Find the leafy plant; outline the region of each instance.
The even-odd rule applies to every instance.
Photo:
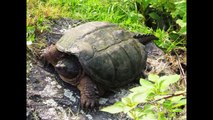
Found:
[[[129,117],[135,120],[148,120],[146,119],[153,120],[151,119],[156,120],[156,119],[163,120],[170,118],[176,117],[176,113],[181,112],[183,111],[180,107],[185,105],[186,104],[185,91],[179,91],[175,93],[172,93],[170,89],[169,91],[169,86],[175,83],[179,80],[180,76],[181,75],[172,75],[159,77],[158,75],[150,74],[147,80],[141,78],[140,81],[140,86],[130,89],[131,93],[127,96],[123,98],[119,101],[110,106],[101,109],[101,111],[103,111],[108,112],[113,114],[122,112],[126,113]]]
[[[62,7],[59,5],[53,5],[51,2],[51,0],[27,0],[27,35],[27,41],[30,42],[34,42],[36,37],[36,34],[43,33],[46,29],[47,31],[49,27],[47,23],[48,23],[48,20],[58,18],[62,16],[67,16],[67,12],[63,12],[67,10],[66,8]]]
[[[34,35],[35,29],[35,27],[31,26],[27,26],[27,32],[28,30],[27,35],[27,41],[29,41],[34,42],[35,38],[35,33]]]
[[[176,48],[183,47],[185,51],[187,29],[186,24],[186,0],[27,0],[27,42],[31,43],[35,41],[37,33],[41,33],[49,28],[47,24],[49,20],[62,17],[68,17],[72,19],[77,19],[89,21],[106,21],[118,24],[121,27],[127,30],[135,32],[140,32],[145,34],[150,33],[155,35],[160,39],[155,41],[154,42],[167,53]],[[114,104],[111,110],[110,109],[111,113],[116,113],[123,112],[128,114],[131,118],[138,119],[158,119],[162,120],[168,118],[175,117],[176,113],[181,111],[180,106],[185,105],[186,101],[185,96],[181,94],[177,93],[172,93],[168,89],[170,84],[174,84],[179,78],[179,75],[167,76],[160,77],[156,75],[149,75],[148,80],[140,79],[141,86],[134,88],[129,91],[133,92],[126,97],[121,99],[121,101]],[[160,24],[156,24],[165,20],[167,20],[167,16],[171,16],[173,22],[167,22],[169,25],[168,29],[161,29]],[[146,26],[145,21],[148,19],[153,19],[157,27],[156,29]],[[156,10],[146,14],[146,9],[150,7]],[[159,13],[166,13],[166,19]],[[103,111],[108,111],[110,107],[106,107]]]
[[[169,52],[174,48],[186,45],[186,10],[186,0],[59,0],[44,0],[40,1],[32,0],[27,0],[27,29],[27,41],[34,42],[34,39],[37,32],[43,33],[42,32],[48,29],[48,25],[46,24],[50,19],[54,18],[65,17],[69,17],[73,19],[78,19],[90,21],[106,21],[116,23],[122,27],[128,30],[135,32],[139,32],[147,34],[149,33],[156,34],[161,38],[157,41],[155,41],[156,44],[165,50],[165,52]],[[152,19],[156,22],[157,30],[147,27],[145,23],[146,19]],[[146,10],[151,7],[158,11],[152,11],[151,13],[146,13]],[[161,29],[164,23],[168,24],[169,28],[168,30]],[[163,18],[166,16],[171,16],[173,22],[166,22],[171,18]],[[164,15],[162,15],[158,13],[168,13]],[[34,32],[29,28],[35,28]],[[145,16],[148,14],[148,18]],[[172,27],[176,26],[175,29]]]
[[[180,46],[185,46],[186,44],[186,0],[136,0],[139,7],[138,7],[140,12],[141,12],[145,19],[145,25],[150,27],[155,30],[153,34],[157,34],[160,36],[164,36],[162,39],[162,37],[157,41],[155,41],[156,44],[165,50],[167,53],[176,48],[180,48]]]

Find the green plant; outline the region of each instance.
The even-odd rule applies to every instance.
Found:
[[[67,9],[59,5],[55,5],[51,4],[50,0],[27,0],[27,32],[26,34],[27,38],[27,42],[34,42],[37,34],[42,33],[46,30],[48,30],[49,26],[49,25],[47,24],[50,19],[60,18],[58,17],[62,16],[67,16],[66,13],[68,13],[63,11],[67,11]]]
[[[164,76],[160,77],[157,75],[150,74],[148,77],[148,80],[142,79],[140,79],[140,86],[130,89],[131,93],[126,97],[122,98],[121,101],[119,101],[110,106],[108,106],[100,110],[103,111],[108,112],[113,114],[123,112],[127,114],[130,117],[135,120],[154,120],[158,119],[159,120],[163,120],[176,117],[176,113],[181,111],[183,110],[179,107],[186,105],[185,91],[179,91],[175,93],[172,92],[169,88],[170,85],[175,83],[179,80],[180,76],[181,75],[174,75]]]
[[[123,27],[128,30],[146,33],[150,33],[153,31],[149,28],[144,26],[143,23],[144,19],[142,14],[138,11],[136,3],[134,0],[128,1],[130,0],[121,0],[123,1],[115,0],[64,0],[60,1],[54,0],[48,0],[42,1],[28,0],[27,3],[27,26],[32,26],[36,27],[36,31],[41,31],[46,29],[39,29],[41,28],[45,28],[41,26],[45,26],[44,22],[48,21],[49,19],[56,18],[61,17],[59,16],[65,17],[69,17],[73,19],[78,19],[90,21],[106,21],[119,24],[122,28]]]
[[[136,0],[140,11],[145,18],[146,20],[146,25],[153,28],[155,30],[154,33],[155,34],[160,38],[158,41],[155,41],[156,44],[165,50],[167,53],[176,48],[180,48],[180,46],[185,46],[186,44],[186,0]]]
[[[120,26],[130,31],[148,34],[153,34],[157,35],[160,39],[154,42],[167,53],[176,48],[181,48],[185,49],[186,41],[186,0],[59,0],[43,0],[39,1],[33,0],[27,0],[27,41],[33,42],[36,37],[37,33],[41,33],[46,30],[48,30],[48,26],[46,23],[51,19],[62,17],[68,17],[74,19],[78,19],[88,21],[106,21],[118,24]],[[147,19],[152,19],[157,28],[155,29],[147,27],[145,23]],[[145,13],[148,8],[153,8],[156,10],[149,13]],[[161,28],[166,26],[168,29],[165,30]]]
[[[27,26],[27,41],[29,41],[34,42],[35,38],[35,33],[34,35],[35,31],[35,27],[31,26]]]

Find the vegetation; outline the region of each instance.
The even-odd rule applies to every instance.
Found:
[[[148,80],[142,79],[140,79],[140,86],[130,89],[131,93],[126,97],[122,98],[121,101],[119,101],[110,106],[103,108],[102,111],[108,112],[113,114],[121,112],[128,114],[128,116],[135,120],[164,120],[177,118],[177,113],[179,113],[183,111],[184,110],[180,107],[185,105],[186,104],[185,91],[180,91],[173,93],[171,89],[168,89],[170,85],[175,83],[179,80],[180,76],[178,75],[174,75],[164,76],[160,77],[157,75],[150,74],[148,77]]]
[[[106,21],[114,23],[132,32],[147,33],[153,34],[159,38],[159,40],[153,41],[167,53],[179,49],[186,51],[186,36],[187,32],[186,25],[186,0],[27,0],[27,43],[33,43],[36,41],[37,35],[49,30],[50,25],[46,24],[52,19],[62,18],[68,18],[89,21]],[[130,117],[136,120],[150,120],[154,119],[163,120],[177,118],[177,114],[183,112],[182,106],[186,104],[185,92],[178,89],[174,90],[170,89],[171,84],[175,84],[179,80],[180,76],[176,75],[164,76],[160,77],[156,75],[149,75],[148,80],[140,79],[141,86],[130,89],[132,93],[125,97],[115,104],[102,109],[102,111],[113,113],[113,114],[122,112],[126,113]]]
[[[34,42],[36,35],[48,29],[48,25],[46,24],[50,19],[64,17],[68,17],[73,19],[77,19],[89,21],[106,21],[110,22],[115,23],[128,30],[135,32],[147,33],[151,33],[159,37],[159,41],[155,41],[156,44],[167,52],[170,52],[171,50],[176,48],[185,50],[186,38],[186,0],[38,0],[27,0],[27,41]]]

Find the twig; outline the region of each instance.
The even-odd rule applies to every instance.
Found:
[[[187,81],[186,80],[184,71],[181,65],[180,60],[176,52],[174,51],[176,55],[178,62],[179,68],[181,72],[182,76],[183,74],[183,80],[184,78],[185,85],[187,85]]]
[[[142,103],[142,106],[148,103],[151,104],[149,103],[154,103],[163,99],[167,99],[175,96],[185,95],[187,93],[184,91],[180,93],[175,93],[161,98],[157,99],[153,101]]]
[[[163,99],[167,99],[175,96],[185,95],[186,92],[184,91],[185,92],[177,93],[175,95],[175,93],[171,95],[166,96],[155,100],[151,102],[151,103],[159,101]]]

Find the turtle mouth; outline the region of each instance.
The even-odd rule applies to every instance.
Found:
[[[72,56],[66,56],[64,57],[60,60],[59,60],[55,66],[56,71],[61,75],[67,78],[71,79],[76,77],[81,73],[82,69],[80,63],[76,57]]]

